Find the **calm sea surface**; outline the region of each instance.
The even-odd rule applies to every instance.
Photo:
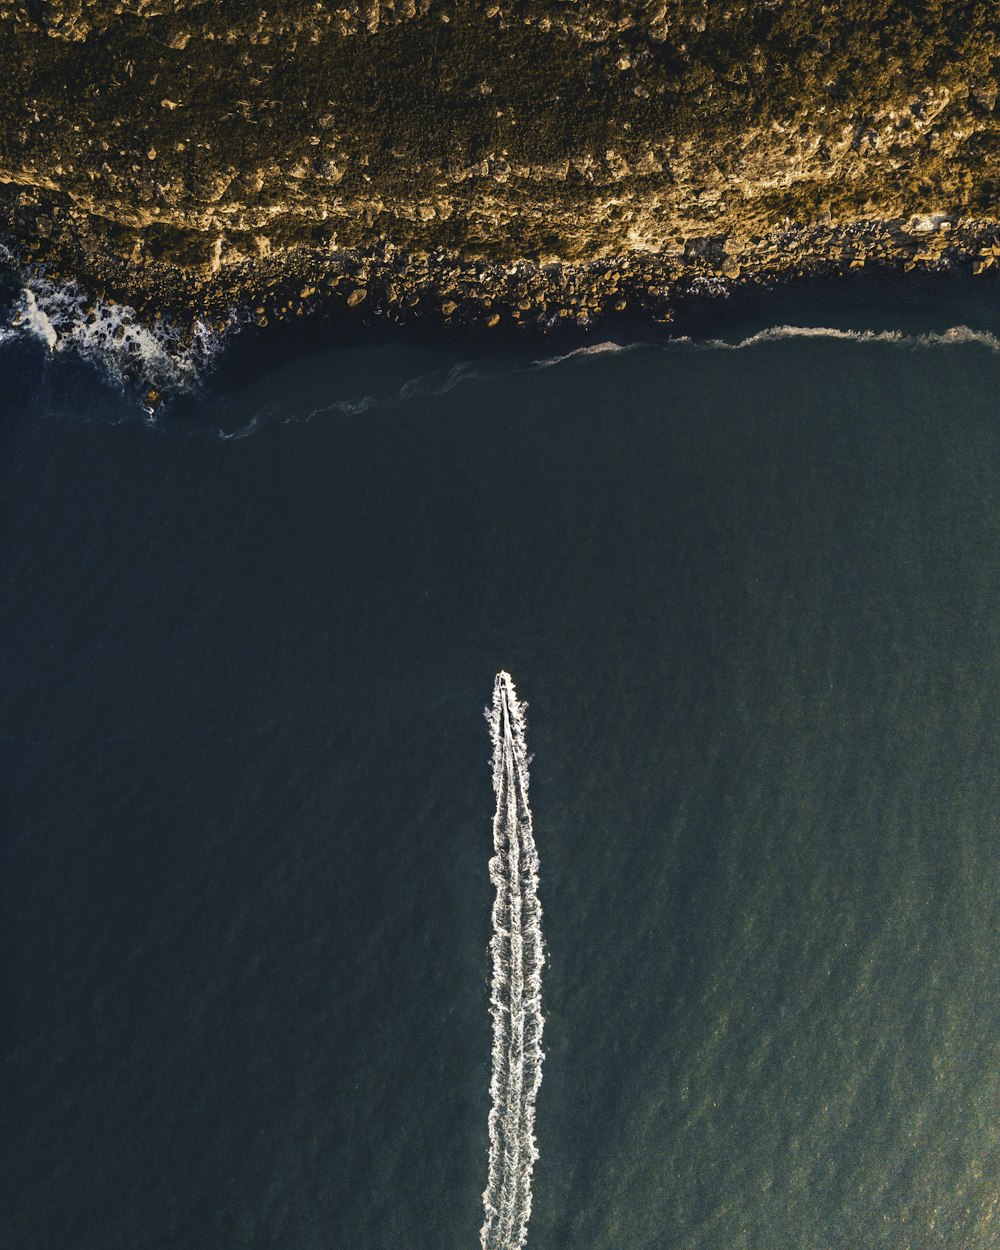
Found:
[[[468,1250],[479,1245],[488,1112],[491,795],[485,707],[497,669],[508,668],[526,700],[546,946],[544,1066],[530,1248],[547,1250],[987,1250],[1000,1241],[1000,858],[1000,354],[981,336],[919,337],[960,323],[991,328],[983,306],[896,322],[905,337],[768,336],[742,346],[648,345],[547,359],[384,343],[225,363],[202,397],[171,408],[153,425],[86,366],[17,337],[0,346],[0,1082],[2,1246],[25,1250]],[[849,309],[815,313],[813,324],[893,328]],[[730,344],[762,327],[730,325]]]

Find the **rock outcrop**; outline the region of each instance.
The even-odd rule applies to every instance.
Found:
[[[1000,193],[1000,128],[997,111],[1000,27],[985,0],[931,0],[846,6],[791,0],[283,0],[265,6],[233,0],[0,0],[0,226],[22,244],[29,259],[150,309],[218,310],[237,301],[253,307],[260,323],[321,301],[407,314],[430,306],[445,319],[536,323],[644,306],[665,317],[678,291],[716,288],[826,267],[963,265],[980,273],[996,268]]]

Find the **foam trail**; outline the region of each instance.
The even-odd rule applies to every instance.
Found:
[[[684,343],[704,349],[741,350],[762,344],[792,338],[824,338],[864,344],[873,343],[900,344],[909,347],[931,347],[976,344],[995,352],[1000,350],[1000,338],[989,331],[972,329],[963,325],[951,327],[943,331],[910,334],[897,330],[846,330],[828,327],[815,327],[780,325],[765,329],[733,343],[718,339],[692,344],[690,339],[675,339],[673,343]]]
[[[483,1196],[485,1217],[481,1233],[482,1250],[519,1250],[525,1244],[531,1207],[531,1178],[537,1152],[534,1134],[535,1101],[541,1080],[542,1051],[541,972],[544,961],[538,888],[538,860],[528,799],[528,758],[525,742],[524,704],[519,703],[510,675],[501,671],[495,680],[492,708],[487,711],[493,749],[493,785],[497,800],[493,827],[494,851],[489,870],[496,892],[493,911],[491,1011],[493,1030],[488,1180]]]
[[[537,359],[532,363],[535,369],[549,368],[579,357],[587,357],[628,352],[647,345],[643,343],[620,343],[610,340],[580,347],[559,355]]]

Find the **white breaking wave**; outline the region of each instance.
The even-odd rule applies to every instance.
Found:
[[[485,1217],[481,1233],[482,1250],[519,1250],[525,1244],[531,1207],[531,1174],[538,1155],[534,1136],[535,1103],[542,1076],[541,972],[544,962],[538,883],[538,860],[528,799],[528,758],[525,741],[524,705],[519,703],[510,675],[501,671],[495,680],[492,708],[487,711],[493,749],[493,786],[497,800],[493,826],[494,854],[490,862],[490,877],[497,891],[492,911],[493,935],[489,946],[492,962],[491,1011],[493,1030],[488,1180],[483,1196]]]
[[[243,426],[231,432],[227,432],[220,428],[217,431],[217,435],[220,440],[225,442],[234,441],[239,441],[249,436],[256,431],[260,424],[261,419],[261,413],[253,416],[249,422]]]
[[[975,330],[964,325],[951,327],[941,332],[929,332],[913,335],[896,330],[846,330],[829,327],[816,327],[781,325],[765,329],[736,342],[715,339],[698,343],[686,338],[671,340],[675,344],[710,349],[739,350],[770,342],[793,338],[823,338],[862,343],[889,343],[917,347],[977,344],[993,351],[1000,351],[1000,338],[988,331]]]
[[[23,293],[20,303],[15,313],[13,324],[17,326],[23,326],[27,332],[47,345],[50,351],[55,349],[58,341],[58,334],[47,312],[39,305],[34,291],[27,289]]]
[[[873,343],[889,343],[912,347],[930,347],[975,344],[1000,353],[1000,337],[988,331],[975,329],[962,325],[949,328],[943,331],[910,334],[897,330],[850,330],[818,326],[776,325],[733,342],[718,338],[697,340],[685,335],[668,338],[659,344],[649,341],[622,343],[604,341],[578,348],[561,355],[537,359],[531,364],[533,369],[545,369],[584,357],[612,354],[651,348],[684,348],[702,351],[713,350],[735,351],[792,338],[811,338],[832,339],[860,344]]]
[[[71,352],[95,365],[118,384],[134,379],[152,387],[183,391],[195,383],[232,329],[236,328],[235,314],[228,319],[226,331],[221,333],[199,320],[189,335],[164,320],[144,325],[133,307],[91,297],[72,280],[58,285],[39,274],[25,274],[19,271],[9,250],[0,246],[0,262],[5,262],[18,276],[22,289],[15,299],[8,323],[0,329],[0,343],[21,335],[40,341],[52,354]]]
[[[15,308],[12,325],[43,342],[53,352],[73,351],[118,382],[136,378],[152,386],[183,390],[195,382],[218,349],[221,336],[203,322],[197,322],[189,339],[183,338],[177,329],[162,321],[151,326],[141,323],[134,308],[89,297],[73,283],[59,286],[37,278],[30,278]]]
[[[534,369],[542,369],[551,367],[579,357],[587,357],[600,355],[619,354],[649,345],[641,342],[631,343],[621,343],[608,340],[577,348],[560,355],[536,359],[533,363]]]
[[[286,422],[304,423],[329,414],[352,416],[401,406],[416,398],[443,395],[461,386],[495,382],[506,377],[535,372],[595,357],[613,356],[634,351],[718,350],[736,351],[790,338],[825,338],[860,344],[871,343],[890,343],[912,348],[977,344],[991,351],[1000,351],[1000,338],[992,333],[959,326],[942,331],[912,335],[896,330],[848,330],[826,327],[780,325],[767,328],[735,342],[718,339],[695,340],[687,336],[669,337],[659,342],[644,340],[624,343],[608,340],[582,346],[559,355],[537,358],[518,364],[490,362],[484,367],[472,361],[463,361],[445,370],[421,374],[404,382],[395,393],[379,396],[368,394],[357,399],[341,399],[316,407],[301,415],[284,416]]]
[[[465,382],[477,380],[485,375],[470,362],[461,362],[448,370],[443,378],[437,373],[422,375],[404,384],[398,394],[398,402],[404,402],[415,396],[425,396],[432,397],[444,394]]]
[[[285,417],[286,422],[306,423],[314,418],[334,413],[350,416],[363,414],[371,409],[392,409],[406,404],[414,398],[441,396],[464,384],[480,381],[493,381],[508,375],[530,371],[535,365],[507,368],[501,367],[482,369],[471,361],[462,361],[444,371],[434,371],[416,376],[403,383],[395,393],[379,397],[369,394],[354,400],[342,399],[312,409],[305,415]]]

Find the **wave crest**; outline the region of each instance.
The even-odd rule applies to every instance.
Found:
[[[0,344],[19,337],[35,340],[53,354],[72,353],[96,367],[119,386],[134,381],[154,388],[176,391],[190,390],[237,325],[235,312],[229,315],[221,332],[199,319],[189,331],[161,318],[149,324],[141,320],[135,308],[90,296],[75,282],[54,283],[42,274],[25,274],[18,269],[10,251],[0,247],[0,262],[11,268],[21,288],[13,301],[6,324],[0,327]]]
[[[977,344],[993,351],[1000,351],[1000,337],[988,331],[976,330],[964,325],[955,326],[939,332],[929,332],[913,335],[897,330],[847,330],[830,327],[779,325],[755,333],[736,342],[714,339],[699,343],[688,339],[674,339],[672,343],[708,349],[739,350],[771,342],[794,338],[822,338],[861,343],[889,343],[915,347]]]

